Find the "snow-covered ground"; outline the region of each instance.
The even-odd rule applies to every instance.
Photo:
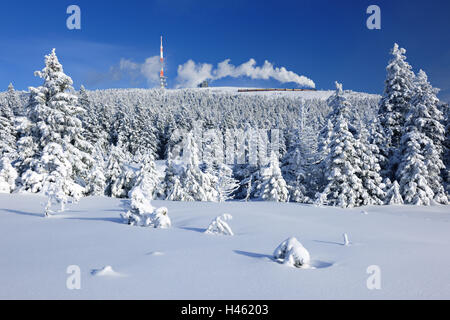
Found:
[[[154,201],[155,206],[167,206],[173,227],[169,229],[154,229],[129,226],[121,222],[120,215],[129,200],[105,198],[84,198],[77,204],[68,205],[67,211],[50,218],[43,218],[43,198],[37,195],[0,194],[0,299],[28,298],[73,299],[109,298],[166,299],[347,299],[385,299],[403,298],[410,299],[450,299],[450,206],[414,207],[410,206],[368,207],[353,209],[319,208],[305,205],[261,202],[193,203]],[[310,253],[312,268],[304,269],[290,268],[273,260],[272,255],[275,248],[290,236],[296,237]],[[233,219],[228,221],[235,235],[231,236],[208,235],[203,233],[214,217],[226,213],[231,214]],[[66,289],[68,265],[78,265],[81,270],[81,290]],[[369,290],[366,284],[368,277],[367,268],[373,264],[380,268],[381,290]],[[343,232],[348,234],[350,245],[343,246]]]

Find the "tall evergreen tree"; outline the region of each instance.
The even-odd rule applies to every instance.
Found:
[[[8,98],[5,104],[0,102],[0,160],[3,156],[7,156],[12,160],[16,158],[16,134],[14,126],[14,115]]]
[[[156,199],[161,192],[160,187],[160,180],[158,176],[152,154],[149,152],[143,156],[141,162],[141,166],[136,178],[135,183],[129,194],[129,198],[133,198],[133,192],[139,189],[138,192],[142,193],[147,200],[151,200]]]
[[[443,116],[438,107],[439,101],[436,96],[437,91],[432,87],[428,81],[426,73],[421,70],[418,74],[414,91],[414,95],[411,101],[411,107],[406,120],[405,127],[405,131],[402,138],[401,158],[401,162],[397,172],[397,177],[400,182],[401,193],[405,202],[418,205],[429,205],[434,202],[446,204],[448,200],[443,187],[443,182],[441,176],[441,170],[445,168],[442,160],[445,129],[442,124]]]
[[[197,143],[195,141],[193,132],[189,132],[185,137],[183,145],[182,155],[182,159],[169,159],[164,181],[166,198],[167,200],[182,201],[218,201],[218,193],[215,189],[216,181],[215,177],[208,173],[204,172],[200,169],[199,152]]]
[[[17,92],[16,91],[12,83],[10,83],[8,87],[7,96],[7,103],[16,118],[17,117],[24,116],[25,112],[22,104],[18,98]]]
[[[54,182],[54,171],[67,172],[65,188],[66,195],[77,196],[81,187],[85,187],[89,170],[93,161],[91,157],[92,147],[84,138],[82,124],[79,118],[84,111],[81,107],[77,106],[77,96],[73,94],[72,79],[64,73],[63,69],[53,49],[51,53],[45,57],[45,68],[41,71],[34,73],[45,81],[39,88],[30,88],[29,112],[28,116],[30,124],[27,131],[19,141],[19,151],[23,156],[19,164],[22,186],[22,190],[28,190],[34,192],[41,191],[46,184]],[[54,161],[58,161],[57,165],[53,165]],[[65,166],[64,170],[60,166]]]
[[[260,178],[257,182],[256,187],[256,195],[259,199],[267,201],[283,202],[287,202],[289,199],[289,193],[286,182],[283,177],[279,165],[278,155],[274,151],[271,154],[270,160],[268,165],[260,169]]]
[[[409,110],[409,104],[412,94],[414,75],[412,68],[408,63],[405,56],[406,50],[398,46],[398,44],[395,44],[391,52],[392,57],[386,69],[387,71],[384,93],[379,106],[379,113],[380,123],[384,130],[385,139],[379,146],[382,155],[388,162],[382,163],[383,171],[388,178],[393,179],[399,162],[399,151],[401,144],[401,139],[406,116]]]
[[[359,134],[359,140],[353,127],[348,125],[348,118],[350,115],[350,104],[344,96],[341,84],[336,83],[336,93],[328,100],[333,110],[330,117],[334,122],[331,134],[326,134],[329,138],[329,145],[325,147],[328,151],[328,156],[324,159],[322,168],[325,172],[326,182],[322,192],[316,195],[316,204],[325,204],[343,207],[343,208],[372,204],[382,204],[384,196],[382,180],[379,174],[379,168],[377,159],[373,154],[374,150],[372,145],[366,141],[367,134],[363,132]]]

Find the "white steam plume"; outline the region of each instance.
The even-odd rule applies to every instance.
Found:
[[[211,64],[203,63],[196,64],[193,60],[189,60],[184,64],[178,66],[177,87],[194,87],[206,80],[216,80],[227,77],[231,77],[236,78],[245,76],[254,79],[262,79],[266,80],[270,78],[274,79],[282,83],[293,82],[299,86],[306,87],[315,88],[315,83],[310,79],[304,76],[300,76],[293,72],[283,67],[280,68],[276,67],[274,68],[273,64],[266,60],[262,67],[256,66],[256,61],[252,59],[238,66],[230,65],[230,59],[226,59],[218,64],[215,70]]]

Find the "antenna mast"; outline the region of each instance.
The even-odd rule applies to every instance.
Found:
[[[160,73],[160,85],[162,89],[166,88],[167,82],[166,84],[166,79],[167,79],[164,75],[164,65],[163,48],[163,38],[161,35],[160,57],[161,70]]]

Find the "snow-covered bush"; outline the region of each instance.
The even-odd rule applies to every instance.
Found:
[[[125,213],[120,213],[126,224],[145,227],[162,228],[167,228],[171,227],[171,221],[168,215],[168,208],[162,207],[156,209],[152,206],[150,201],[145,196],[141,189],[137,187],[130,193],[131,199],[131,208]]]
[[[273,255],[275,259],[281,261],[286,265],[291,267],[295,267],[299,268],[303,266],[307,266],[310,262],[310,254],[303,246],[295,237],[291,237],[281,243],[275,250]]]
[[[168,215],[168,209],[165,207],[161,207],[157,209],[156,209],[152,215],[151,214],[148,226],[150,226],[156,228],[163,228],[163,229],[172,227],[171,226],[171,221]]]
[[[146,198],[140,187],[136,187],[130,192],[131,202],[131,208],[125,213],[121,213],[122,217],[127,224],[132,225],[143,226],[147,224],[148,216],[152,214],[155,209],[151,204],[150,199]]]
[[[217,216],[210,224],[205,232],[205,233],[210,234],[228,235],[233,236],[233,232],[230,227],[226,221],[232,220],[232,216],[229,214],[222,214],[224,215]]]

